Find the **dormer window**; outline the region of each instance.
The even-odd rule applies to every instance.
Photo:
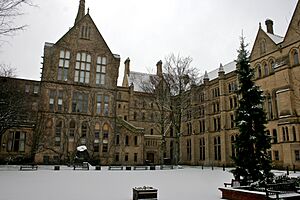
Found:
[[[81,28],[81,38],[86,39],[90,39],[91,27],[87,26],[88,25],[83,25]]]
[[[61,50],[60,53],[59,62],[58,71],[58,75],[57,79],[60,81],[67,81],[68,77],[68,71],[70,59],[70,53],[69,51]]]

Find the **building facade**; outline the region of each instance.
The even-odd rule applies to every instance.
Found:
[[[9,79],[15,82],[21,82],[19,90],[28,91],[28,87],[33,89],[25,103],[32,105],[28,115],[32,120],[32,125],[11,127],[1,136],[1,148],[0,155],[2,160],[19,156],[34,156],[36,163],[67,163],[72,162],[75,156],[77,147],[83,145],[87,146],[90,159],[94,164],[113,165],[141,165],[150,163],[159,164],[166,162],[193,165],[220,166],[224,165],[229,166],[233,165],[232,159],[235,155],[234,142],[239,130],[235,127],[235,111],[238,105],[238,98],[235,92],[238,87],[235,62],[222,65],[217,69],[204,75],[200,85],[194,86],[184,94],[184,106],[180,134],[174,133],[172,123],[168,120],[170,113],[158,100],[160,88],[164,88],[162,68],[162,61],[157,63],[157,74],[140,73],[131,71],[129,58],[124,62],[125,68],[122,86],[116,85],[119,74],[120,56],[111,51],[88,12],[86,13],[84,0],[80,0],[79,8],[74,25],[66,34],[55,43],[45,43],[41,81],[34,81],[15,79]],[[300,3],[298,3],[286,35],[281,37],[274,34],[273,23],[270,19],[266,21],[267,32],[260,25],[251,54],[251,65],[255,70],[255,81],[265,93],[266,99],[264,107],[268,117],[267,131],[272,137],[272,148],[270,152],[274,165],[280,169],[288,166],[300,169],[300,128],[299,123],[300,101],[300,67],[299,60],[300,42],[299,37]],[[157,79],[155,91],[146,90],[144,83],[148,83]],[[165,96],[163,102],[168,105],[172,100],[172,96]]]

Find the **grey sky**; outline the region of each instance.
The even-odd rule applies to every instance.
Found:
[[[260,21],[265,31],[264,19],[269,18],[274,21],[274,34],[284,36],[298,0],[176,0],[86,0],[86,8],[90,7],[90,14],[113,53],[121,55],[120,74],[122,76],[124,68],[123,63],[128,56],[131,60],[131,70],[143,72],[154,72],[157,61],[162,60],[171,53],[180,54],[184,56],[191,56],[193,60],[192,65],[198,68],[201,73],[215,69],[221,63],[225,64],[235,59],[237,55],[236,50],[239,46],[239,39],[242,29],[247,42],[250,43],[249,51],[253,44]],[[73,26],[80,0],[33,0],[39,7],[24,8],[26,14],[16,20],[18,24],[29,24],[28,28],[24,31],[11,38],[5,38],[6,42],[0,48],[0,63],[5,63],[17,68],[17,77],[38,80],[40,79],[40,70],[43,52],[43,46],[45,42],[55,42],[67,32],[69,27]]]

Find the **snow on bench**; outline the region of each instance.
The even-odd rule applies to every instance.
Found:
[[[89,170],[89,163],[85,162],[81,163],[83,164],[74,164],[73,166],[73,170],[80,169],[85,170]]]
[[[123,170],[123,166],[110,166],[109,165],[108,170]]]
[[[134,170],[147,170],[149,168],[146,166],[134,166]]]
[[[295,182],[288,182],[286,183],[268,184],[266,185],[265,189],[266,193],[266,197],[272,199],[282,199],[294,197],[299,197],[300,200],[300,193],[298,193],[298,189]]]
[[[33,164],[31,165],[21,165],[20,167],[20,171],[29,170],[37,170],[38,168],[38,166]]]

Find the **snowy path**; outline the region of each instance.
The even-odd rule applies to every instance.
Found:
[[[64,167],[59,171],[53,171],[53,165],[51,169],[39,168],[39,171],[18,171],[18,168],[6,168],[0,167],[0,200],[22,200],[26,199],[31,200],[128,200],[132,199],[132,188],[139,186],[152,186],[158,189],[159,200],[194,200],[198,199],[209,200],[213,200],[220,199],[221,195],[217,187],[223,187],[223,183],[231,180],[232,176],[228,171],[223,171],[219,167],[212,171],[209,167],[203,170],[200,168],[185,167],[184,169],[173,170],[139,171],[108,171],[106,167],[100,171],[91,170],[89,171],[74,171],[69,168]]]

